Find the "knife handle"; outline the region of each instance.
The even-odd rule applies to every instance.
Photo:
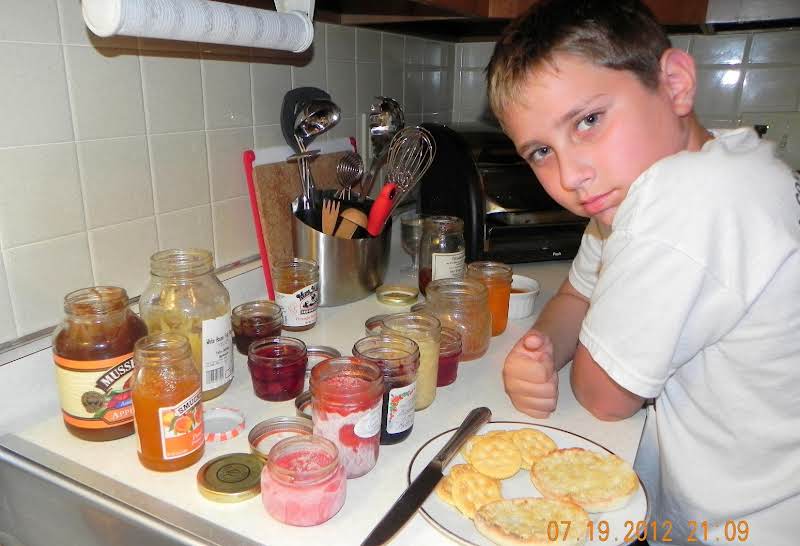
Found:
[[[456,431],[434,458],[431,462],[437,462],[444,468],[468,439],[477,432],[480,427],[491,419],[492,414],[490,409],[486,407],[480,407],[474,409],[470,412]]]

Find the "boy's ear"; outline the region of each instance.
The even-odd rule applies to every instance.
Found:
[[[696,88],[696,74],[694,61],[691,55],[680,49],[670,48],[662,54],[660,62],[662,83],[669,95],[674,112],[681,117],[692,113]]]

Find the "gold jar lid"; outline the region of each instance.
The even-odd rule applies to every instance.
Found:
[[[406,285],[390,284],[379,286],[376,290],[376,295],[379,302],[390,305],[410,305],[416,302],[418,298],[419,292],[418,288]]]
[[[207,462],[198,470],[197,479],[198,489],[203,496],[212,501],[224,503],[233,503],[243,501],[256,496],[260,493],[260,479],[263,463],[258,457],[245,453],[234,453],[217,457]]]

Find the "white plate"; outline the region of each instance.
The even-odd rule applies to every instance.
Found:
[[[649,521],[650,508],[646,491],[640,479],[640,488],[627,506],[617,511],[589,514],[594,526],[594,540],[587,540],[586,544],[593,546],[605,546],[624,545],[629,543],[626,538],[634,537],[636,523]],[[479,546],[493,546],[492,542],[478,532],[470,519],[463,515],[454,507],[447,504],[434,492],[429,496],[420,509],[423,515],[433,526],[452,539],[463,544]],[[550,436],[560,448],[578,447],[599,452],[612,452],[603,446],[585,438],[555,427],[521,422],[500,421],[488,423],[481,428],[478,434],[483,434],[492,430],[510,430],[522,428],[534,428]],[[433,458],[457,429],[451,429],[432,438],[419,449],[409,465],[408,478],[409,484]],[[529,472],[523,469],[514,476],[501,482],[503,498],[534,497],[541,497],[529,478]],[[453,465],[467,462],[458,453],[445,469],[445,475]],[[608,529],[608,534],[600,533]]]

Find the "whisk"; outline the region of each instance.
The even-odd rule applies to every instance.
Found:
[[[362,177],[364,173],[364,164],[360,155],[354,152],[346,152],[340,159],[336,166],[336,175],[337,181],[341,187],[334,196],[340,200],[346,196],[346,200],[351,200],[351,189]]]

